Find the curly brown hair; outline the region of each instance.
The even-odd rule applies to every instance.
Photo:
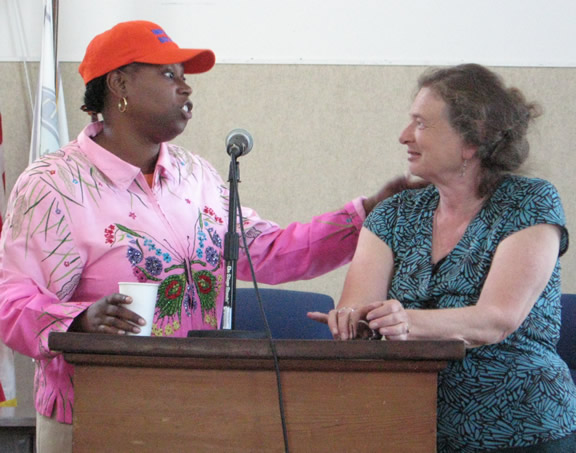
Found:
[[[477,147],[477,154],[481,163],[479,194],[483,196],[490,194],[496,187],[504,175],[518,170],[528,157],[529,144],[526,136],[530,122],[541,114],[541,107],[535,103],[528,103],[519,89],[512,87],[506,87],[499,75],[478,64],[465,64],[446,68],[434,68],[424,73],[418,80],[418,89],[428,88],[434,91],[447,105],[449,121],[454,129],[460,133],[465,143]]]

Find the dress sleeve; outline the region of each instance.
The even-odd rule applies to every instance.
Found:
[[[53,331],[66,331],[74,318],[88,307],[84,303],[68,302],[79,280],[83,264],[70,233],[66,203],[61,202],[58,192],[43,175],[43,171],[30,169],[18,179],[8,204],[8,210],[0,241],[0,338],[16,351],[37,359],[54,356],[48,348],[48,334]]]
[[[389,246],[390,248],[394,249],[395,237],[397,233],[405,228],[405,225],[397,223],[402,220],[398,213],[401,206],[401,193],[384,200],[378,204],[368,216],[364,223],[364,227],[373,233]]]
[[[283,229],[273,222],[262,220],[255,211],[244,208],[244,229],[247,237],[247,241],[257,280],[263,283],[274,284],[317,277],[349,262],[354,254],[359,234],[365,214],[362,204],[362,199],[358,198],[349,203],[342,209],[315,217],[308,223],[293,223]],[[238,265],[238,278],[246,280],[251,280],[250,266],[242,249]]]
[[[561,234],[561,238],[559,256],[561,256],[567,251],[569,243],[569,235],[565,225],[565,215],[561,200],[557,190],[552,184],[547,181],[540,179],[531,179],[528,183],[521,185],[515,189],[515,198],[516,202],[512,205],[512,209],[507,209],[507,230],[502,238],[503,239],[520,230],[539,224],[547,224],[556,225],[560,228]]]

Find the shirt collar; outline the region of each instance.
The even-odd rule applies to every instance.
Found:
[[[78,141],[81,148],[88,158],[98,169],[103,174],[116,186],[121,189],[127,189],[141,173],[141,169],[121,159],[111,152],[97,144],[92,138],[102,131],[103,127],[103,122],[94,122],[85,127],[78,137]],[[170,157],[167,144],[162,142],[156,168],[156,177],[160,175],[166,178],[172,179],[173,175],[174,165]]]

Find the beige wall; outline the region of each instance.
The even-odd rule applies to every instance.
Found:
[[[260,214],[283,225],[295,220],[304,221],[317,213],[338,207],[353,197],[374,192],[388,179],[404,172],[406,156],[396,138],[405,124],[416,78],[423,71],[422,67],[390,66],[256,65],[219,65],[207,74],[188,77],[193,89],[194,117],[186,132],[175,141],[208,158],[226,178],[229,160],[224,147],[225,136],[232,128],[243,127],[252,132],[255,142],[254,150],[239,161],[242,181],[239,189],[242,203],[257,209]],[[574,147],[576,140],[576,69],[556,68],[496,68],[508,82],[521,88],[529,98],[541,102],[545,112],[535,125],[531,135],[532,151],[527,173],[548,179],[558,187],[564,203],[569,229],[576,223],[575,181],[572,173],[576,162]],[[0,63],[0,108],[2,113],[8,184],[11,188],[17,176],[27,165],[31,115],[22,63]],[[78,64],[68,63],[62,66],[70,132],[73,138],[90,119],[78,109],[82,103],[83,85],[76,71]],[[285,285],[291,288],[324,292],[337,298],[342,285],[345,270],[341,269],[319,279]],[[576,248],[571,248],[563,259],[563,291],[576,293]],[[35,75],[37,65],[30,65],[29,72]]]
[[[405,123],[416,79],[423,67],[387,66],[258,65],[217,65],[210,73],[188,77],[193,88],[194,116],[186,131],[176,141],[208,159],[227,177],[229,159],[225,151],[224,140],[231,128],[243,127],[252,133],[255,143],[253,151],[239,161],[242,180],[239,189],[242,203],[258,210],[261,215],[284,225],[294,220],[303,221],[322,211],[338,207],[353,197],[374,192],[388,179],[405,170],[405,154],[397,138]],[[564,201],[569,227],[576,222],[576,203],[572,195],[576,188],[572,173],[576,160],[573,145],[576,141],[576,69],[556,68],[496,68],[508,82],[522,88],[529,98],[537,100],[543,105],[545,113],[536,123],[531,135],[532,151],[527,172],[551,180],[558,188]],[[31,117],[23,65],[19,63],[0,63],[0,106],[2,110],[8,186],[12,187],[14,181],[27,164]],[[63,77],[71,138],[90,120],[80,109],[84,89],[75,63],[62,64]],[[313,281],[293,283],[291,287],[326,292],[337,299],[345,272],[341,270]],[[576,281],[569,277],[576,272],[576,254],[572,248],[563,259],[564,272],[563,291],[576,292]],[[35,74],[37,65],[30,65],[28,73]]]

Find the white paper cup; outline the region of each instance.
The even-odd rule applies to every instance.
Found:
[[[137,325],[140,329],[140,333],[134,333],[128,332],[129,335],[146,336],[150,336],[153,322],[157,295],[159,284],[153,283],[125,282],[119,282],[119,293],[124,295],[131,296],[133,300],[131,304],[126,304],[125,307],[134,312],[146,320],[146,324],[143,326]]]

